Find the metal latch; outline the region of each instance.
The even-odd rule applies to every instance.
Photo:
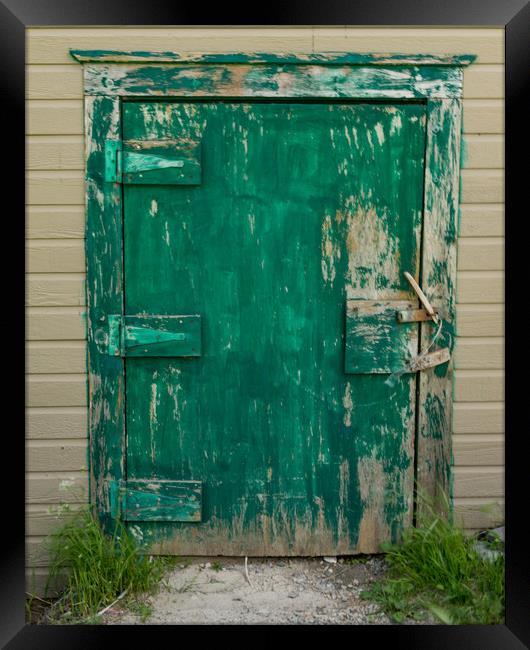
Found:
[[[442,348],[429,352],[433,345],[440,335],[443,327],[443,320],[432,306],[430,302],[418,284],[410,273],[404,272],[406,278],[414,290],[424,307],[424,310],[412,310],[409,312],[398,312],[397,317],[399,322],[412,322],[413,320],[422,321],[432,320],[438,326],[435,334],[427,347],[410,361],[409,369],[414,372],[437,366],[450,361],[450,351],[449,347]]]

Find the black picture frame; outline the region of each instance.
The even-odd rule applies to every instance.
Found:
[[[525,449],[528,426],[526,363],[527,344],[522,335],[526,329],[527,295],[517,279],[526,280],[527,273],[522,266],[528,256],[523,227],[528,208],[528,136],[530,56],[530,4],[524,0],[361,0],[296,1],[255,6],[202,5],[163,0],[154,3],[140,0],[3,0],[0,4],[0,108],[4,124],[2,184],[4,201],[3,225],[12,227],[12,236],[5,234],[3,289],[10,290],[4,299],[4,350],[13,353],[12,363],[5,361],[4,372],[10,374],[10,389],[5,391],[4,425],[3,518],[0,560],[0,646],[13,650],[25,648],[66,648],[107,647],[109,643],[126,643],[132,630],[135,643],[153,642],[153,634],[168,631],[154,626],[42,626],[25,624],[24,513],[24,478],[25,446],[21,427],[10,424],[20,422],[22,410],[15,409],[13,387],[18,386],[19,348],[13,341],[25,327],[13,327],[13,316],[23,312],[12,308],[20,302],[21,288],[7,252],[17,250],[11,243],[23,228],[22,204],[26,189],[23,169],[25,32],[27,26],[160,25],[270,25],[477,26],[504,26],[506,39],[505,95],[506,325],[506,448],[505,453],[506,533],[506,624],[497,626],[354,626],[348,643],[355,643],[364,632],[381,643],[384,635],[393,648],[459,648],[485,650],[526,648],[530,643],[530,554],[528,550],[526,482],[528,459]],[[183,643],[180,633],[173,643]]]

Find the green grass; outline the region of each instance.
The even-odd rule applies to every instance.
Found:
[[[389,568],[389,575],[363,592],[362,597],[377,602],[385,612],[396,622],[402,622],[408,619],[424,620],[428,612],[444,624],[500,624],[504,622],[504,559],[502,555],[493,560],[482,558],[473,547],[475,540],[466,536],[457,526],[437,516],[432,508],[421,526],[406,531],[402,544],[384,547]]]
[[[116,522],[112,535],[105,534],[92,509],[87,507],[77,512],[55,533],[48,538],[47,543],[51,558],[51,566],[46,587],[46,594],[60,575],[66,573],[66,585],[59,598],[55,600],[47,613],[47,623],[96,623],[101,622],[97,614],[125,592],[128,601],[134,595],[152,593],[159,586],[168,567],[174,565],[176,558],[151,557],[140,554],[136,541],[120,522]]]

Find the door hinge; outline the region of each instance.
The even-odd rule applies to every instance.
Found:
[[[110,182],[122,182],[122,140],[107,140],[105,143],[105,181]]]
[[[108,315],[107,354],[118,357],[196,357],[201,356],[201,315],[156,315],[136,316]]]
[[[201,181],[201,170],[200,141],[188,139],[164,140],[130,140],[124,141],[118,139],[105,141],[105,169],[104,178],[106,182],[129,184],[162,185],[198,185]]]

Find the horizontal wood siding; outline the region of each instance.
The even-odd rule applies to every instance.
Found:
[[[451,54],[477,54],[477,62],[465,69],[463,112],[464,145],[458,257],[457,298],[457,342],[455,356],[454,416],[455,514],[470,531],[503,522],[504,373],[503,347],[504,325],[504,193],[503,178],[504,156],[504,36],[502,28],[381,28],[363,27],[237,28],[30,28],[27,35],[27,99],[26,104],[27,202],[26,369],[28,374],[26,407],[28,532],[29,566],[34,565],[35,586],[42,585],[46,575],[47,557],[35,558],[44,537],[57,525],[57,516],[47,511],[60,502],[82,502],[87,497],[86,445],[87,429],[85,356],[86,324],[85,310],[83,100],[82,66],[69,57],[68,48],[206,52],[248,51],[294,52],[331,51]],[[32,570],[28,568],[28,586],[32,579]]]

